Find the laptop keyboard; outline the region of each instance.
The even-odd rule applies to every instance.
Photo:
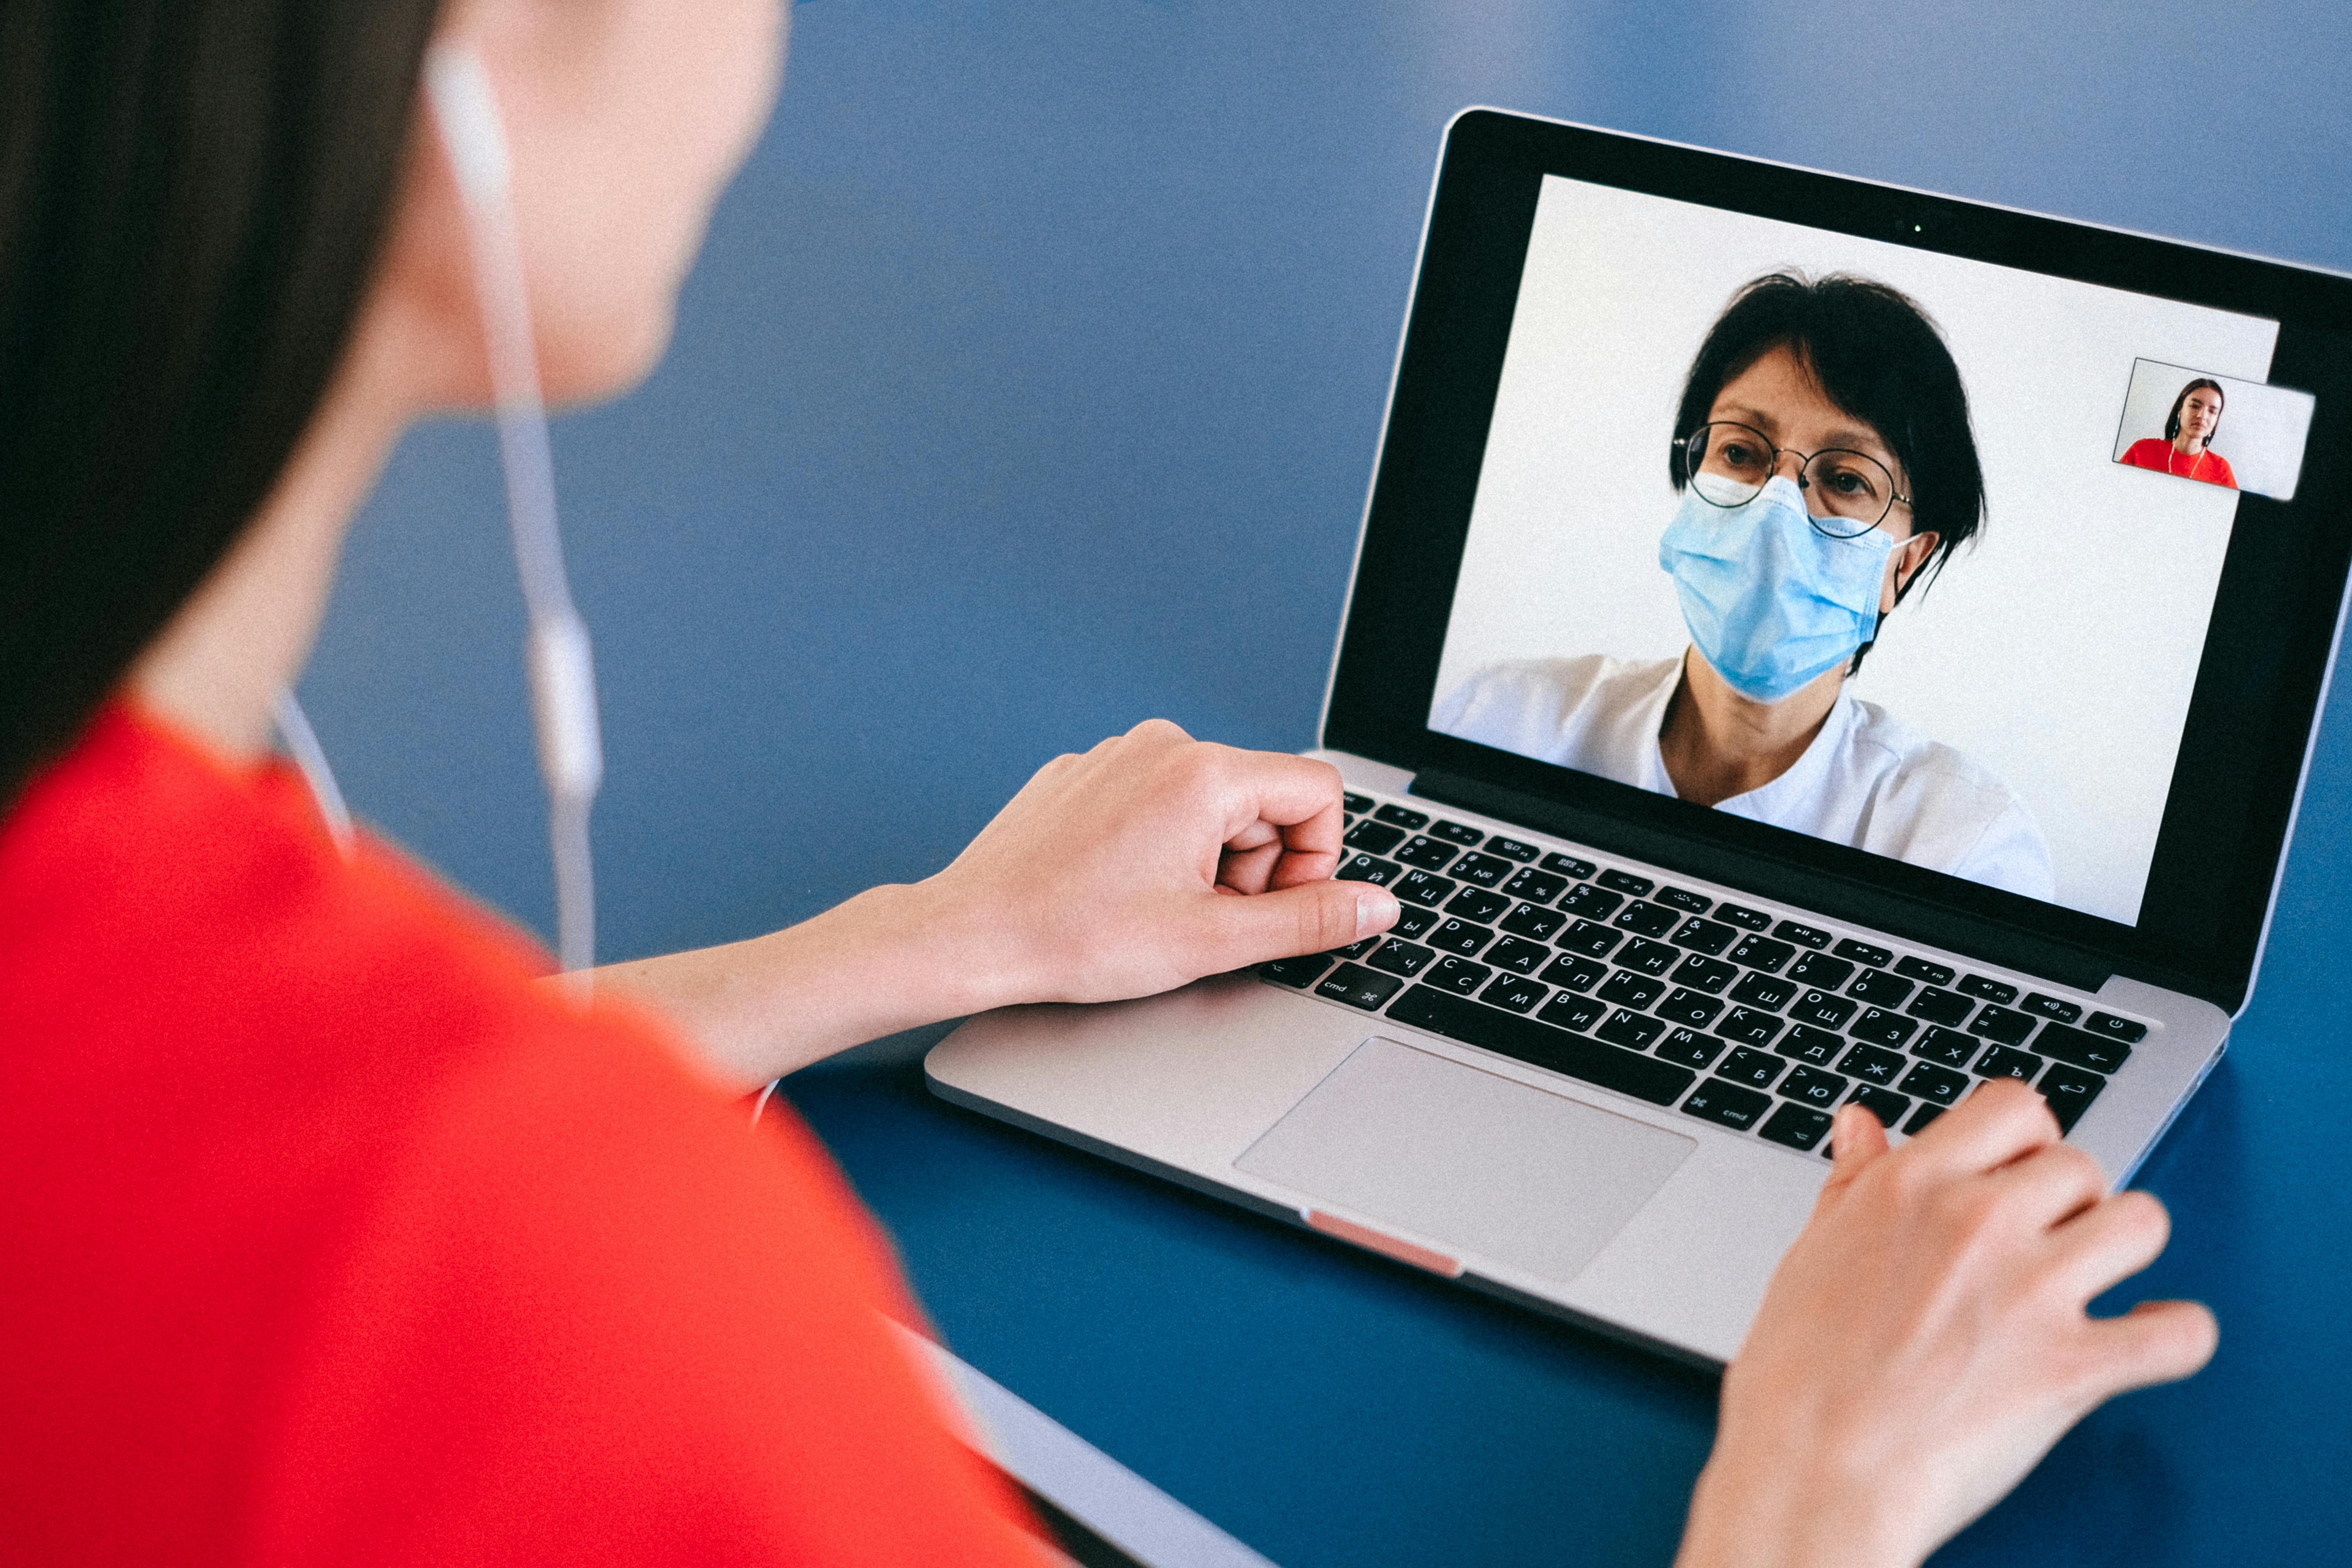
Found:
[[[1417,805],[1349,794],[1345,858],[1337,877],[1388,886],[1402,907],[1392,931],[1336,951],[1258,965],[1265,979],[1792,1148],[1826,1153],[1832,1110],[1849,1100],[1867,1105],[1890,1130],[1916,1134],[1979,1079],[2009,1076],[2032,1084],[2069,1131],[2146,1034],[2148,1025],[1997,976],[1975,973],[1568,853],[1444,818]]]

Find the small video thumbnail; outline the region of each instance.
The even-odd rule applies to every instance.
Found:
[[[2112,458],[2119,464],[2286,501],[2294,498],[2315,405],[2312,394],[2141,358],[2135,359]]]

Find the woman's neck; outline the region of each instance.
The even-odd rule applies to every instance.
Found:
[[[374,334],[362,329],[270,497],[231,550],[133,665],[126,685],[142,703],[231,759],[256,759],[268,748],[276,698],[293,684],[307,658],[327,605],[344,534],[408,419],[407,411],[383,394],[389,382],[375,364]]]
[[[1843,681],[1843,667],[1833,668],[1778,703],[1760,703],[1740,695],[1695,650],[1686,650],[1679,683],[1659,733],[1660,757],[1679,797],[1710,806],[1763,786],[1785,773],[1811,746],[1836,701]]]
[[[2171,445],[2175,451],[2184,456],[2194,457],[2201,450],[2202,442],[2200,438],[2185,431],[2174,439]]]

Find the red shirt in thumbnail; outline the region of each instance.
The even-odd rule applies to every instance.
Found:
[[[2155,436],[2137,441],[2126,450],[2120,461],[2128,465],[2168,472],[2179,477],[2234,489],[2238,486],[2228,460],[2217,453],[2201,449],[2192,457],[2184,457],[2167,440]]]

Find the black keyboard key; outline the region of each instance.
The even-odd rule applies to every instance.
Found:
[[[1481,1000],[1522,1014],[1531,1012],[1548,997],[1549,988],[1538,982],[1516,973],[1499,974],[1481,994]]]
[[[1840,990],[1855,971],[1853,963],[1816,952],[1803,954],[1788,971],[1787,977],[1806,985],[1831,992]]]
[[[1362,939],[1332,951],[1325,955],[1332,958],[1349,960],[1360,958],[1372,950],[1381,939],[1377,936]]]
[[[1827,1029],[1841,1029],[1857,1010],[1857,1005],[1843,998],[1830,995],[1821,990],[1808,990],[1790,1009],[1790,1017]]]
[[[1419,939],[1438,923],[1442,918],[1434,910],[1416,907],[1407,904],[1401,908],[1397,921],[1391,929],[1391,934],[1410,939]]]
[[[1658,1043],[1652,1053],[1659,1058],[1698,1069],[1705,1069],[1728,1047],[1728,1043],[1717,1037],[1686,1027],[1671,1029]]]
[[[1696,1077],[1688,1068],[1604,1045],[1538,1021],[1415,985],[1387,1014],[1390,1018],[1659,1105],[1674,1104]]]
[[[1676,988],[1655,1009],[1657,1016],[1675,1024],[1704,1029],[1722,1012],[1725,1004],[1702,993],[1685,988]]]
[[[1684,921],[1672,939],[1676,946],[1712,956],[1719,954],[1740,934],[1736,928],[1716,921],[1695,916]]]
[[[1430,819],[1428,814],[1398,805],[1391,804],[1379,806],[1374,815],[1380,820],[1417,833],[1428,825]]]
[[[1391,852],[1391,858],[1405,865],[1431,871],[1440,870],[1460,852],[1455,847],[1424,836],[1415,836]]]
[[[1850,939],[1838,941],[1832,951],[1837,956],[1874,968],[1882,968],[1891,961],[1894,955],[1890,950]]]
[[[1496,933],[1483,926],[1456,918],[1448,918],[1424,939],[1429,945],[1441,951],[1466,957],[1476,953],[1493,939]]]
[[[1930,1102],[1921,1105],[1903,1129],[1906,1133],[1915,1137],[1926,1130],[1943,1111],[1944,1106]]]
[[[1464,995],[1475,994],[1493,973],[1487,966],[1455,957],[1442,958],[1426,977],[1425,984],[1450,992]]]
[[[1452,874],[1462,880],[1487,888],[1496,887],[1517,869],[1515,863],[1483,853],[1470,853],[1464,856],[1451,867]]]
[[[1977,974],[1968,974],[1959,981],[1957,988],[1965,994],[2005,1006],[2015,1001],[2018,994],[2017,987],[2010,984]]]
[[[1612,973],[1595,994],[1602,1000],[1634,1010],[1645,1010],[1667,991],[1668,987],[1662,982],[1622,970]]]
[[[1367,961],[1371,967],[1409,978],[1416,975],[1437,956],[1431,949],[1412,942],[1390,940]]]
[[[1556,945],[1571,952],[1596,958],[1605,957],[1624,940],[1622,934],[1588,921],[1580,920],[1556,940]]]
[[[1977,1075],[1987,1079],[2011,1078],[2032,1084],[2037,1079],[2045,1064],[2043,1058],[2028,1052],[2002,1046],[1994,1046],[1987,1049],[1983,1057],[1976,1062],[1972,1069]]]
[[[1882,972],[1865,971],[1847,989],[1846,994],[1876,1005],[1889,1008],[1899,1006],[1916,988],[1911,981],[1895,977]]]
[[[1884,1086],[1895,1084],[1908,1065],[1905,1057],[1870,1046],[1856,1046],[1836,1065],[1839,1071],[1869,1083]]]
[[[2000,1044],[2011,1046],[2021,1045],[2037,1025],[2037,1020],[2032,1016],[1994,1004],[1988,1004],[1968,1025],[1969,1033],[1991,1039]]]
[[[1329,976],[1316,986],[1314,994],[1368,1010],[1376,1010],[1389,1000],[1403,984],[1400,978],[1376,973],[1354,963],[1341,963]]]
[[[2020,1005],[2025,1010],[2069,1025],[2076,1023],[2081,1017],[2082,1008],[2075,1004],[2038,993],[2029,993]]]
[[[1360,822],[1347,832],[1342,841],[1349,847],[1377,855],[1384,854],[1407,837],[1402,829],[1375,821]]]
[[[1947,1027],[1938,1026],[1930,1028],[1910,1049],[1912,1055],[1952,1067],[1965,1067],[1983,1044],[1980,1040]]]
[[[1465,888],[1444,906],[1449,914],[1482,922],[1490,922],[1510,907],[1511,901],[1502,894],[1481,888]]]
[[[1521,975],[1533,975],[1552,959],[1552,952],[1549,947],[1517,937],[1506,936],[1484,955],[1484,961],[1498,968]]]
[[[1757,973],[1748,973],[1729,993],[1735,1001],[1777,1012],[1800,993],[1800,987],[1789,981]]]
[[[1743,939],[1729,955],[1732,962],[1751,969],[1776,974],[1798,951],[1790,944],[1765,937],[1750,934]]]
[[[2039,1053],[2109,1077],[2120,1068],[2131,1055],[2130,1047],[2126,1044],[2053,1023],[2044,1026],[2032,1043]]]
[[[1538,976],[1548,983],[1571,991],[1581,992],[1589,990],[1610,972],[1605,966],[1591,960],[1570,954],[1561,954],[1555,957]]]
[[[1958,1100],[1970,1081],[1965,1075],[1925,1061],[1914,1063],[1896,1087],[1899,1091],[1943,1106],[1948,1106]]]
[[[2081,1116],[2105,1086],[2106,1079],[2097,1074],[2069,1064],[2060,1063],[2052,1066],[2036,1086],[2045,1099],[2057,1120],[2063,1134],[2070,1132]]]
[[[1455,890],[1457,884],[1447,879],[1422,869],[1408,870],[1391,887],[1402,902],[1433,908],[1441,904]]]
[[[1808,1066],[1800,1065],[1794,1068],[1779,1086],[1778,1092],[1782,1096],[1825,1110],[1834,1107],[1848,1088],[1849,1080],[1838,1075]]]
[[[1579,886],[1559,902],[1558,908],[1570,915],[1598,921],[1605,920],[1625,901],[1622,895],[1605,890],[1594,884],[1587,883]]]
[[[1360,814],[1370,810],[1374,806],[1370,797],[1353,793],[1343,794],[1344,811],[1350,814]]]
[[[1573,880],[1590,879],[1597,868],[1591,861],[1555,852],[1541,857],[1540,864],[1546,869]]]
[[[1793,921],[1781,921],[1773,927],[1773,935],[1802,946],[1817,950],[1826,948],[1831,941],[1831,933]]]
[[[1706,1080],[1683,1102],[1684,1112],[1745,1131],[1774,1103],[1768,1095],[1718,1079]]]
[[[1861,1040],[1888,1047],[1901,1047],[1917,1032],[1917,1022],[1876,1007],[1870,1007],[1847,1026],[1847,1033]]]
[[[1807,1152],[1815,1148],[1828,1133],[1832,1120],[1827,1113],[1806,1105],[1781,1103],[1759,1131],[1759,1138]]]
[[[1580,996],[1563,992],[1555,994],[1538,1014],[1538,1017],[1548,1024],[1581,1032],[1587,1031],[1611,1011],[1607,1005],[1589,996]]]
[[[1769,1014],[1743,1006],[1736,1006],[1716,1027],[1716,1032],[1727,1038],[1751,1046],[1766,1046],[1780,1035],[1785,1026],[1782,1020]]]
[[[1539,852],[1538,847],[1516,839],[1497,835],[1489,837],[1485,847],[1487,851],[1523,863],[1534,862]]]
[[[1594,1032],[1598,1037],[1633,1050],[1643,1050],[1667,1028],[1660,1020],[1620,1006]]]
[[[1675,926],[1680,918],[1675,911],[1646,901],[1635,900],[1618,914],[1612,922],[1615,926],[1645,937],[1662,937]]]
[[[1773,1047],[1777,1054],[1814,1065],[1829,1065],[1848,1045],[1841,1036],[1810,1026],[1799,1025],[1792,1027]]]
[[[1942,987],[1951,985],[1956,972],[1948,966],[1915,956],[1905,956],[1894,965],[1896,973],[1933,986]]]
[[[1652,889],[1654,884],[1649,879],[1628,872],[1612,868],[1601,872],[1597,879],[1599,886],[1637,897],[1645,897]]]
[[[1768,1089],[1788,1064],[1776,1056],[1769,1056],[1763,1051],[1751,1051],[1747,1046],[1739,1047],[1715,1066],[1715,1076],[1756,1089]]]
[[[1681,955],[1677,950],[1660,942],[1638,939],[1630,942],[1616,954],[1616,962],[1622,966],[1654,976],[1664,976]]]
[[[1363,881],[1384,887],[1396,880],[1403,868],[1391,862],[1365,854],[1359,854],[1353,857],[1334,874],[1336,879]]]
[[[1520,869],[1504,885],[1502,891],[1514,897],[1540,904],[1548,903],[1560,893],[1568,884],[1568,879],[1550,873],[1528,868]]]
[[[1465,847],[1476,847],[1485,837],[1480,831],[1453,821],[1441,819],[1430,826],[1427,831],[1431,837],[1443,839],[1454,844]]]
[[[2101,1011],[2094,1011],[2083,1026],[2085,1032],[2123,1042],[2127,1045],[2138,1044],[2147,1033],[2146,1025]]]
[[[1771,918],[1763,912],[1744,907],[1727,903],[1718,906],[1715,912],[1716,918],[1752,931],[1765,931],[1771,925]]]
[[[1681,984],[1713,994],[1720,994],[1739,972],[1730,964],[1721,960],[1695,954],[1685,959],[1675,970],[1672,978]]]
[[[1958,994],[1930,985],[1921,991],[1905,1010],[1910,1016],[1936,1025],[1956,1026],[1966,1019],[1976,1005],[1971,999]]]
[[[1856,1087],[1849,1099],[1849,1103],[1858,1103],[1869,1110],[1889,1132],[1896,1130],[1912,1103],[1909,1098],[1874,1085],[1864,1084]]]
[[[1277,960],[1257,965],[1256,973],[1266,978],[1294,988],[1305,988],[1329,968],[1332,961],[1325,954],[1312,954]]]
[[[1660,889],[1654,895],[1654,901],[1690,914],[1704,914],[1712,907],[1713,900],[1689,890],[1669,886]]]
[[[1548,942],[1568,923],[1568,917],[1557,910],[1546,909],[1535,904],[1522,903],[1497,922],[1503,930],[1538,942]]]

